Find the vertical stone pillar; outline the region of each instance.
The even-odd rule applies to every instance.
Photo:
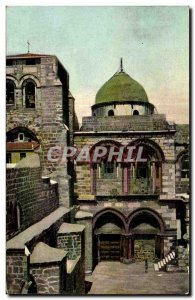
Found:
[[[91,192],[94,196],[96,193],[96,183],[97,175],[96,177],[97,173],[96,175],[97,171],[97,165],[93,164],[91,164],[90,167],[91,183]]]
[[[128,192],[128,170],[127,166],[124,166],[123,179],[123,191],[126,195]]]
[[[162,170],[162,193],[167,195],[167,197],[171,197],[169,198],[175,197],[175,164],[174,160],[167,160],[163,163]]]
[[[81,224],[85,226],[85,238],[84,236],[85,242],[84,240],[85,246],[85,275],[90,274],[92,273],[93,263],[93,235],[92,222],[93,214],[86,212],[82,211],[78,211],[75,216],[75,220],[77,224]]]
[[[121,242],[120,247],[121,251],[120,252],[121,254],[120,261],[126,264],[130,263],[132,262],[133,254],[133,242],[132,235],[128,235],[124,234],[125,235],[121,235]]]
[[[98,233],[97,238],[97,250],[98,264],[101,260],[100,251],[100,237]]]
[[[16,88],[15,91],[15,105],[16,109],[21,109],[23,106],[23,102],[22,89]]]
[[[153,176],[152,181],[153,179],[152,184],[152,192],[155,193],[156,187],[156,173],[155,162],[152,162],[152,167],[151,165],[152,169],[152,174]]]

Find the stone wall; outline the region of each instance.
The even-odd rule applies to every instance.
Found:
[[[92,181],[91,175],[90,168],[89,164],[77,164],[75,172],[75,182],[74,189],[76,197],[80,197],[82,195],[90,195],[92,194],[91,179]]]
[[[7,209],[6,227],[7,237],[10,238],[14,234],[25,229],[29,226],[35,223],[43,218],[53,211],[57,208],[59,204],[58,191],[58,187],[57,183],[51,183],[49,178],[41,178],[41,168],[9,168],[6,172],[6,183],[7,187],[6,194],[6,211]],[[18,228],[17,213],[17,205],[20,212],[20,228]]]
[[[7,293],[12,294],[21,294],[22,289],[25,279],[27,276],[27,258],[24,254],[24,253],[17,252],[11,253],[13,252],[7,252],[6,259],[6,271],[7,275],[8,275],[6,280],[7,286]]]
[[[109,127],[109,131],[136,131],[147,130],[147,131],[175,129],[175,125],[169,125],[167,121],[166,120],[165,115],[156,114],[152,115],[148,115],[130,116],[125,116],[103,117],[83,117],[81,130],[84,131],[107,131]],[[121,120],[122,117],[122,122]]]
[[[64,234],[62,235],[58,234],[57,239],[57,247],[60,248],[61,248],[68,252],[67,257],[72,260],[76,259],[79,255],[80,257],[82,253],[82,243],[81,234],[71,233],[66,235]]]
[[[182,247],[184,246],[179,246],[178,249],[178,265],[181,271],[188,272],[189,272],[189,249],[187,248]]]
[[[30,270],[31,273],[34,277],[36,282],[37,288],[37,294],[61,294],[65,293],[66,283],[66,276],[65,263],[64,261],[59,265],[55,263],[53,264],[37,265],[31,265]]]
[[[182,178],[181,173],[181,159],[179,159],[176,163],[176,171],[175,175],[176,187],[176,193],[179,194],[185,193],[189,193],[190,187],[190,185],[189,178]],[[183,155],[186,155],[187,151],[186,153]]]

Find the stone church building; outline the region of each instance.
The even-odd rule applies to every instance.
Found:
[[[168,122],[165,115],[157,113],[155,106],[150,102],[144,88],[124,71],[122,61],[119,69],[97,92],[95,102],[91,109],[91,116],[83,117],[80,129],[74,107],[75,100],[69,89],[69,74],[55,55],[26,54],[7,56],[6,63],[6,79],[7,139],[6,144],[7,173],[6,217],[7,249],[7,290],[9,294],[37,293],[42,294],[63,294],[80,295],[85,293],[85,276],[92,273],[96,265],[101,261],[119,261],[123,263],[132,263],[147,260],[154,264],[163,261],[163,271],[174,261],[175,268],[185,269],[188,264],[187,252],[189,239],[189,129],[187,124],[176,124]],[[95,161],[59,160],[59,153],[54,154],[51,162],[48,158],[48,151],[53,147],[63,148],[74,145],[77,149],[77,156],[85,146],[90,149],[90,158],[98,148],[115,149],[112,159],[108,160],[108,152]],[[133,150],[131,160],[117,160],[117,154],[122,148],[125,158],[131,146]],[[142,151],[142,161],[136,160],[140,147]],[[165,258],[172,254],[170,261]]]

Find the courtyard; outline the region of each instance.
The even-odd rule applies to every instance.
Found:
[[[168,294],[166,295],[183,295],[188,294],[189,288],[189,274],[185,273],[175,273],[159,272],[155,272],[152,263],[149,264],[148,273],[145,273],[144,268],[144,262],[135,263],[131,264],[123,264],[119,262],[105,261],[99,263],[96,267],[92,275],[86,277],[86,281],[92,282],[91,290],[87,293],[90,295],[107,295],[111,294],[120,295],[147,295],[151,294],[162,295]]]

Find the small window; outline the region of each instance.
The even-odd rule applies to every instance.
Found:
[[[147,178],[148,176],[148,165],[145,163],[138,163],[137,166],[137,178],[139,179],[143,178]]]
[[[107,179],[111,179],[115,178],[116,174],[116,165],[114,161],[112,162],[107,162],[106,160],[101,162],[101,178]]]
[[[36,64],[36,60],[34,59],[27,59],[26,61],[26,65],[35,65]]]
[[[139,111],[138,110],[134,110],[133,113],[133,115],[139,115]]]
[[[108,112],[108,116],[114,116],[114,111],[113,110],[109,110]]]
[[[35,86],[34,82],[30,81],[28,81],[25,85],[24,89],[25,95],[25,107],[28,108],[35,108]]]
[[[19,133],[18,136],[18,141],[24,141],[24,134],[23,133]]]
[[[107,174],[112,174],[114,171],[114,162],[104,162],[104,173]]]
[[[189,158],[188,156],[184,156],[181,161],[181,178],[189,178]]]
[[[12,66],[13,64],[13,60],[11,59],[7,59],[6,62],[6,66]]]
[[[26,153],[20,153],[20,159],[22,159],[26,157]]]
[[[14,83],[10,80],[6,80],[6,104],[11,105],[13,105],[15,100],[15,96],[14,94],[15,88]]]

